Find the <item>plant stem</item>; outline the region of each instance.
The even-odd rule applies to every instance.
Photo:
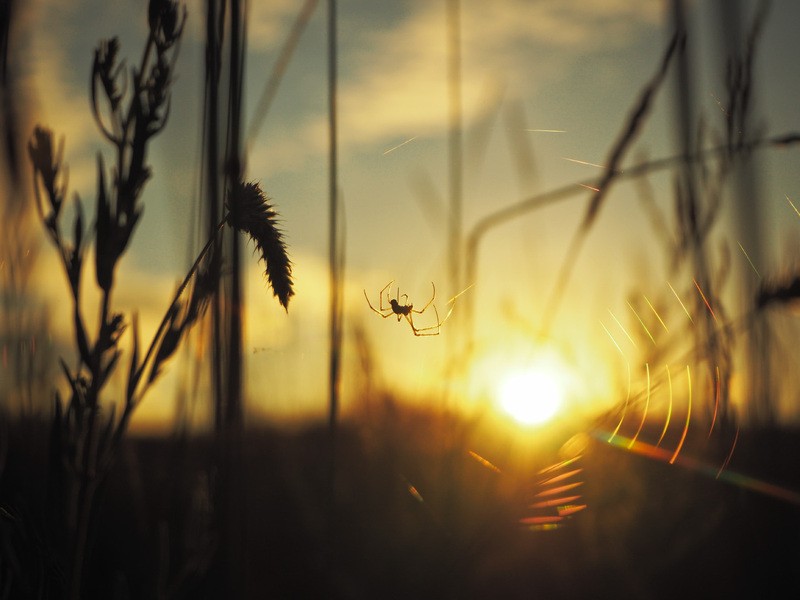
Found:
[[[141,377],[170,318],[170,317],[187,285],[199,267],[201,262],[216,240],[216,236],[223,228],[228,218],[227,213],[219,224],[218,224],[214,233],[205,244],[182,282],[178,288],[149,346],[146,354],[136,373],[137,383],[131,394],[130,403],[135,406],[137,403],[132,400],[136,395],[136,390]],[[125,414],[129,412],[126,404]]]

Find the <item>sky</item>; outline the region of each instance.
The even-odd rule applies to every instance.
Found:
[[[364,0],[339,2],[339,180],[344,224],[346,272],[344,287],[345,342],[343,390],[348,410],[360,407],[364,382],[425,402],[457,378],[463,405],[480,403],[502,374],[543,354],[559,353],[569,370],[575,411],[587,415],[619,399],[630,371],[637,386],[644,375],[641,348],[622,331],[639,327],[630,298],[661,299],[675,326],[681,314],[675,297],[692,293],[692,273],[668,274],[664,249],[632,182],[615,186],[580,252],[546,340],[533,341],[591,193],[576,183],[596,178],[644,85],[654,74],[671,34],[667,3],[652,1],[462,1],[460,18],[463,125],[463,230],[466,235],[484,217],[531,196],[574,183],[575,193],[563,201],[497,227],[481,239],[476,278],[453,290],[448,274],[447,217],[449,195],[447,33],[445,2],[373,2]],[[328,216],[326,3],[319,3],[299,41],[273,103],[258,131],[252,127],[254,110],[302,1],[250,2],[245,102],[250,145],[245,178],[260,182],[279,212],[293,264],[296,293],[286,314],[271,295],[256,256],[248,256],[246,338],[248,407],[254,415],[283,418],[325,414],[327,396]],[[143,337],[154,330],[172,293],[202,242],[198,237],[204,24],[200,3],[189,3],[167,129],[151,145],[153,176],[143,196],[145,212],[124,262],[117,302],[120,309],[139,311]],[[146,1],[38,0],[25,7],[21,40],[34,119],[64,136],[71,188],[91,204],[96,180],[96,152],[111,156],[92,120],[87,96],[92,52],[98,40],[117,34],[129,64],[136,64],[146,35]],[[726,242],[735,276],[782,274],[796,264],[800,218],[789,201],[800,207],[800,152],[790,148],[758,154],[762,245],[745,256],[748,234],[737,227],[736,210],[727,204],[715,229],[714,245]],[[773,2],[757,52],[755,111],[769,135],[800,130],[796,99],[800,96],[800,44],[793,26],[800,21],[800,4],[784,0]],[[453,328],[468,296],[474,306],[476,357],[465,375],[445,370],[456,336],[446,322],[438,336],[415,338],[407,324],[373,314],[363,295],[377,306],[380,290],[390,281],[418,307],[429,299],[434,281],[440,317],[453,307]],[[711,129],[722,127],[724,88],[719,2],[690,2],[688,50],[696,78],[694,103]],[[673,76],[659,93],[643,132],[624,163],[676,154]],[[168,420],[187,367],[174,360],[162,382],[141,408],[134,426]],[[65,290],[49,274],[55,258],[45,248],[38,263],[38,288],[57,314]],[[660,173],[647,179],[664,224],[671,228],[672,179]],[[355,339],[358,331],[367,341],[373,365],[365,376]],[[415,318],[419,327],[436,323],[428,310]],[[752,15],[755,2],[742,2],[744,18]],[[797,327],[796,317],[787,317],[786,327]]]

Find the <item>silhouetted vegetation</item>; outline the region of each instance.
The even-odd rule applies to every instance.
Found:
[[[652,77],[634,101],[599,179],[583,182],[592,192],[551,295],[539,336],[550,328],[581,247],[616,182],[636,178],[669,271],[686,284],[651,301],[635,284],[628,303],[653,343],[640,352],[647,384],[629,383],[613,407],[583,422],[558,422],[534,434],[502,424],[492,413],[466,414],[438,407],[413,407],[381,384],[374,372],[374,350],[360,331],[354,333],[362,371],[359,406],[343,417],[338,409],[342,344],[344,251],[336,169],[336,2],[329,3],[330,271],[329,420],[294,427],[244,423],[241,238],[252,241],[276,300],[286,311],[295,292],[289,251],[276,208],[260,184],[247,180],[242,118],[247,13],[238,0],[207,0],[203,132],[204,244],[178,286],[151,341],[141,346],[137,315],[117,312],[113,297],[144,206],[142,191],[161,166],[148,164],[150,142],[167,131],[177,56],[188,10],[172,0],[149,0],[147,38],[138,66],[126,67],[117,37],[100,42],[93,57],[88,107],[113,156],[98,154],[96,202],[90,224],[78,193],[70,201],[63,139],[42,125],[33,128],[23,161],[14,90],[6,69],[15,2],[3,8],[1,110],[8,184],[2,206],[0,339],[14,380],[0,382],[0,600],[23,598],[558,598],[793,597],[800,594],[800,476],[794,463],[800,432],[774,423],[771,319],[800,298],[796,271],[751,283],[735,282],[727,262],[729,239],[712,248],[712,237],[729,187],[758,194],[752,154],[798,144],[800,134],[767,135],[752,111],[754,57],[767,11],[759,10],[729,57],[722,126],[716,130],[696,114],[683,1],[671,2],[673,34]],[[213,426],[197,434],[179,423],[172,437],[129,436],[130,418],[192,330],[206,324],[210,348],[200,360],[208,371]],[[461,240],[461,108],[454,102],[450,134],[452,202],[449,226],[451,276],[460,288],[462,256],[467,283],[476,283],[480,241],[488,231],[577,192],[574,185],[529,198],[482,216]],[[73,338],[60,358],[27,347],[48,324],[29,305],[28,274],[36,257],[31,205],[65,276]],[[670,74],[680,82],[673,100],[678,148],[673,157],[623,164]],[[463,368],[471,350],[471,301],[465,296],[465,320],[436,317],[434,326],[414,326],[408,297],[383,295],[373,311],[384,317],[405,316],[414,335],[437,335],[446,320],[466,346],[452,349],[452,368]],[[257,121],[262,118],[316,2],[305,3],[268,84]],[[744,352],[754,416],[748,423],[731,403],[732,362]],[[667,168],[673,173],[672,216],[663,215],[650,196],[648,176]],[[673,373],[666,364],[672,356],[685,366],[685,401],[673,400]],[[660,315],[683,308],[685,326],[667,330]],[[33,199],[26,203],[21,163],[32,167]],[[458,46],[458,2],[450,2],[450,37]],[[118,370],[124,383],[118,402],[108,389]],[[458,88],[458,55],[452,47],[450,85]],[[87,315],[86,288],[98,296],[97,314]],[[745,299],[733,307],[724,286],[735,285]],[[94,285],[83,284],[87,259],[93,261]],[[692,386],[708,392],[692,407]],[[517,164],[530,169],[531,161],[520,155]]]

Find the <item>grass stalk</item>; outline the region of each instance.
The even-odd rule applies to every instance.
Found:
[[[527,214],[573,198],[584,193],[587,187],[597,188],[600,180],[594,178],[571,183],[543,193],[536,194],[488,214],[477,221],[470,229],[466,237],[465,250],[465,281],[476,282],[478,277],[478,260],[483,240],[492,231]],[[671,169],[687,160],[692,162],[721,157],[730,150],[728,144],[719,144],[705,149],[693,150],[688,154],[680,153],[639,163],[613,174],[613,181],[618,182],[636,179],[654,173]],[[800,144],[800,132],[785,132],[780,134],[767,136],[743,143],[740,151],[751,152],[768,149],[785,148]],[[471,331],[474,296],[466,295],[462,301],[464,315],[467,322],[467,331]]]
[[[337,485],[339,417],[341,390],[342,318],[342,270],[344,257],[340,237],[340,213],[338,169],[338,9],[336,0],[327,0],[327,55],[328,93],[327,97],[328,119],[328,221],[329,319],[328,380],[328,431],[326,533],[326,558],[329,569],[333,572],[336,559],[337,525],[336,489]]]

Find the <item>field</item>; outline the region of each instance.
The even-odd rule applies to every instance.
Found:
[[[87,598],[227,598],[231,571],[237,574],[238,593],[244,598],[471,598],[682,597],[790,597],[800,590],[797,568],[800,519],[797,469],[798,433],[783,431],[742,433],[727,471],[742,477],[717,479],[695,466],[691,459],[706,460],[713,474],[722,449],[704,439],[690,440],[675,465],[639,455],[583,433],[564,446],[528,442],[528,460],[505,462],[521,450],[489,435],[480,427],[430,412],[392,411],[370,424],[346,425],[340,430],[334,504],[329,504],[329,438],[326,426],[312,426],[296,431],[260,429],[244,433],[236,473],[235,532],[219,530],[215,482],[222,477],[211,439],[128,439],[103,493],[92,534],[95,549],[87,566]],[[13,428],[3,487],[5,545],[3,555],[4,581],[14,581],[15,597],[36,597],[40,590],[56,591],[61,583],[52,568],[52,547],[43,546],[40,505],[17,502],[20,497],[44,498],[42,439],[47,439],[42,424],[29,423]],[[564,483],[579,483],[572,504],[586,507],[551,528],[524,524],[523,519],[557,514],[555,509],[533,509],[537,494],[555,487],[542,482],[577,469]],[[214,562],[214,548],[223,535],[228,544],[223,565]],[[572,464],[541,474],[577,451]],[[469,453],[495,459],[490,468]]]
[[[492,5],[448,0],[439,7],[305,1],[302,6],[223,0],[192,4],[151,0],[146,5],[42,1],[31,8],[9,0],[0,11],[0,227],[0,599],[497,598],[800,598],[800,457],[798,339],[800,189],[796,95],[796,8],[791,3],[733,2],[717,5],[670,0],[659,14],[650,5],[554,4],[507,0]],[[77,90],[74,61],[87,68],[89,89]]]

